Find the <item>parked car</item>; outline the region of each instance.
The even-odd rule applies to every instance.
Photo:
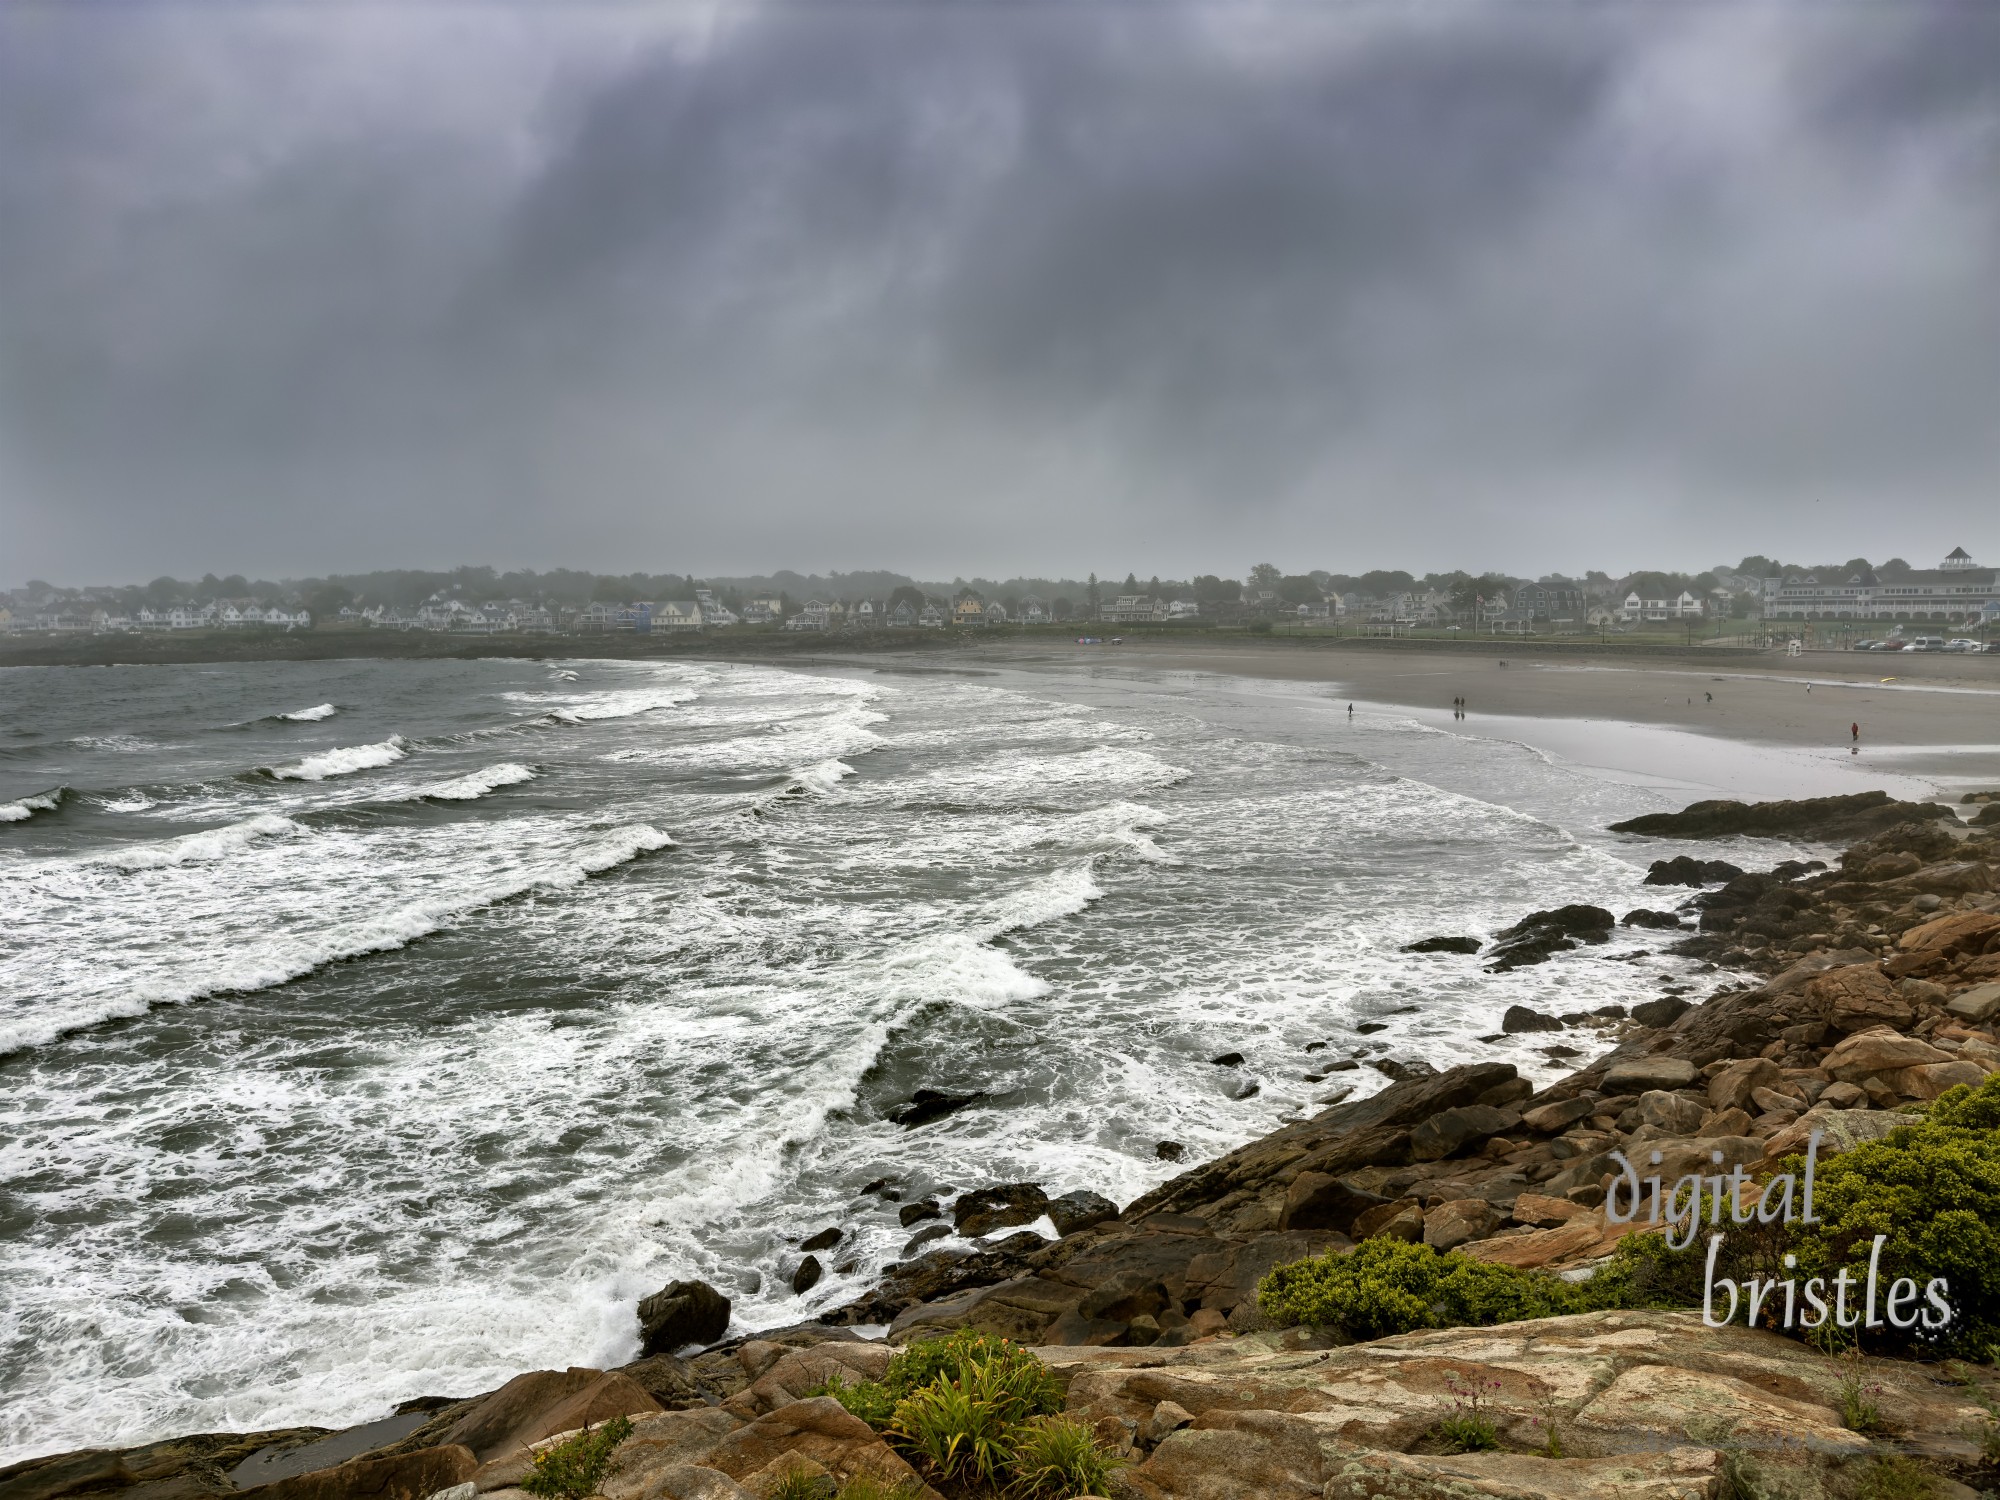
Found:
[[[1944,648],[1944,641],[1942,637],[1930,636],[1918,636],[1911,644],[1909,648],[1912,652],[1941,652]]]
[[[1944,649],[1949,652],[1978,652],[1981,648],[1979,642],[1970,638],[1955,638],[1946,642]]]
[[[1858,651],[1871,651],[1879,649],[1882,643],[1874,639],[1864,639],[1854,643],[1852,649]]]

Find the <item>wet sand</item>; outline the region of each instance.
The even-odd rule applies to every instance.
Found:
[[[1001,642],[941,653],[930,659],[1052,676],[1128,677],[1166,689],[1179,673],[1292,685],[1361,710],[1394,706],[1435,727],[1518,740],[1580,764],[1593,758],[1643,779],[1715,786],[1742,795],[1780,795],[1769,786],[1798,779],[1797,795],[1881,786],[1904,796],[2000,788],[2000,656],[1909,656],[1827,652],[1796,658],[1693,651],[1668,661],[1570,655],[1552,659],[1498,641],[1441,649],[1246,642],[1230,645],[1131,641],[1114,647]],[[1785,752],[1763,757],[1770,774],[1753,777],[1728,769],[1735,760],[1719,741]],[[1618,726],[1646,726],[1673,733],[1614,732]],[[1466,701],[1466,718],[1454,717],[1453,699]],[[1859,724],[1858,754],[1849,729]]]

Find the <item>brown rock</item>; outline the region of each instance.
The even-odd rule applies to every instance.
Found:
[[[1671,1090],[1688,1087],[1696,1083],[1700,1075],[1694,1064],[1682,1058],[1667,1056],[1647,1056],[1622,1059],[1612,1064],[1603,1075],[1600,1088],[1607,1095],[1640,1094],[1650,1090]]]
[[[1984,953],[1993,939],[2000,936],[2000,915],[1969,912],[1950,914],[1909,929],[1897,941],[1897,948],[1905,953],[1939,952]]]
[[[1678,1094],[1662,1090],[1650,1090],[1640,1095],[1633,1108],[1637,1111],[1639,1123],[1675,1135],[1690,1133],[1696,1129],[1707,1112],[1698,1104]]]
[[[602,1378],[603,1371],[574,1367],[565,1371],[534,1371],[519,1375],[472,1406],[443,1434],[442,1443],[470,1448],[482,1464],[502,1456],[563,1428],[548,1425],[545,1418]]]
[[[1984,1024],[2000,1013],[2000,983],[1987,983],[1967,990],[1945,1002],[1944,1008],[1948,1014],[1962,1021],[1977,1025]]]
[[[1529,1192],[1520,1194],[1515,1201],[1512,1211],[1514,1219],[1523,1224],[1542,1229],[1558,1227],[1580,1217],[1588,1217],[1590,1211],[1581,1205],[1566,1199],[1555,1198]]]
[[[1724,1110],[1712,1110],[1703,1119],[1696,1134],[1705,1137],[1743,1135],[1747,1134],[1752,1122],[1749,1113],[1741,1108],[1732,1108]]]
[[[1944,895],[1991,891],[1993,887],[1991,872],[1985,863],[1977,861],[1931,864],[1908,877],[1907,884],[1927,893]]]
[[[1936,1099],[1948,1089],[1960,1084],[1979,1085],[1986,1077],[1986,1070],[1976,1063],[1968,1060],[1950,1060],[1885,1072],[1877,1076],[1901,1097],[1920,1100]]]
[[[1517,1127],[1523,1120],[1513,1111],[1473,1104],[1440,1111],[1414,1126],[1410,1132],[1410,1153],[1416,1161],[1438,1160],[1452,1155],[1468,1145],[1479,1143],[1491,1136]]]
[[[1807,998],[1822,1009],[1833,1029],[1844,1033],[1864,1030],[1875,1025],[1907,1026],[1914,1016],[1910,999],[1898,993],[1891,980],[1872,964],[1846,966],[1830,970],[1815,978],[1804,990]]]
[[[868,1424],[849,1413],[832,1397],[820,1397],[793,1403],[727,1435],[710,1450],[703,1463],[735,1480],[759,1472],[782,1454],[795,1454],[813,1461],[843,1482],[863,1474],[890,1488],[902,1483],[924,1492],[916,1472],[887,1446]]]
[[[1588,1117],[1596,1107],[1598,1096],[1591,1091],[1574,1097],[1546,1104],[1522,1113],[1521,1122],[1529,1129],[1543,1133],[1554,1133],[1579,1120]]]
[[[1782,1073],[1777,1064],[1763,1058],[1753,1058],[1728,1063],[1708,1081],[1708,1094],[1712,1108],[1721,1111],[1745,1109],[1751,1101],[1753,1091],[1759,1087],[1767,1088],[1781,1079]]]
[[[1445,1202],[1425,1211],[1422,1216],[1423,1242],[1440,1251],[1450,1250],[1475,1239],[1483,1238],[1492,1231],[1500,1217],[1492,1205],[1482,1198],[1463,1198]]]
[[[1921,1041],[1885,1030],[1859,1032],[1843,1040],[1825,1059],[1824,1065],[1836,1080],[1858,1083],[1867,1076],[1925,1064],[1950,1061],[1949,1055]]]
[[[1414,1243],[1423,1240],[1425,1218],[1423,1210],[1417,1199],[1405,1198],[1367,1211],[1357,1218],[1352,1229],[1352,1237],[1358,1241],[1380,1236]]]
[[[731,1305],[729,1299],[703,1281],[692,1280],[673,1283],[638,1303],[638,1311],[643,1355],[670,1353],[691,1344],[711,1344],[722,1338],[727,1329]]]
[[[1389,1201],[1380,1195],[1359,1189],[1329,1174],[1317,1172],[1301,1172],[1288,1188],[1280,1223],[1282,1229],[1325,1229],[1348,1233],[1359,1215]]]
[[[461,1445],[445,1445],[376,1459],[361,1459],[283,1479],[247,1492],[262,1500],[419,1500],[469,1480],[480,1466],[472,1451]]]

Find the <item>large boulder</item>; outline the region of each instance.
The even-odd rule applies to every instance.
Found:
[[[1033,1183],[1018,1183],[977,1190],[961,1195],[953,1205],[954,1226],[962,1236],[979,1238],[999,1228],[1031,1223],[1048,1213],[1050,1201],[1044,1189]]]
[[[1501,972],[1546,961],[1553,954],[1575,948],[1581,943],[1602,943],[1610,938],[1616,919],[1607,909],[1587,904],[1571,904],[1558,908],[1536,911],[1496,935],[1495,945],[1488,955],[1494,961],[1487,966],[1490,972]]]
[[[1507,1007],[1501,1022],[1501,1032],[1508,1035],[1525,1033],[1563,1030],[1567,1026],[1564,1021],[1522,1005],[1515,1004]]]
[[[1685,855],[1653,862],[1643,882],[1648,885],[1700,887],[1704,885],[1724,883],[1744,873],[1741,868],[1723,860],[1703,861]]]
[[[1059,1235],[1066,1236],[1118,1218],[1119,1212],[1116,1205],[1099,1194],[1086,1190],[1077,1190],[1049,1201],[1047,1213]]]
[[[1945,1010],[1954,1018],[1975,1025],[1984,1025],[2000,1013],[2000,983],[1989,983],[1976,986],[1953,997],[1946,1003]]]
[[[1884,1025],[1896,1028],[1908,1027],[1915,1015],[1912,1004],[1874,964],[1862,964],[1829,969],[1811,980],[1803,990],[1808,1000],[1821,1009],[1830,1027],[1846,1034]]]
[[[643,1354],[670,1353],[690,1345],[706,1345],[719,1341],[727,1330],[731,1307],[729,1299],[701,1280],[676,1281],[638,1303],[638,1312]]]
[[[1729,800],[1700,801],[1678,812],[1646,815],[1611,825],[1609,831],[1661,837],[1708,838],[1739,836],[1766,837],[1802,837],[1822,842],[1847,842],[1908,821],[1933,821],[1956,816],[1943,804],[1899,802],[1880,790],[1841,796],[1751,803]]]
[[[1327,1173],[1309,1171],[1298,1174],[1288,1189],[1279,1225],[1284,1229],[1322,1229],[1348,1234],[1359,1216],[1388,1202],[1383,1196],[1357,1187],[1340,1178]]]
[[[1857,1033],[1846,1038],[1826,1056],[1822,1065],[1837,1080],[1859,1084],[1868,1077],[1921,1065],[1954,1061],[1950,1055],[1916,1038],[1881,1029]]]
[[[1701,1074],[1694,1064],[1683,1058],[1668,1056],[1627,1057],[1614,1062],[1605,1070],[1599,1086],[1605,1095],[1638,1094],[1657,1089],[1672,1090],[1693,1086]]]
[[[1520,1126],[1521,1116],[1513,1111],[1477,1104],[1446,1109],[1417,1124],[1410,1132],[1410,1153],[1416,1161],[1436,1161],[1452,1155],[1464,1148]]]
[[[1749,1108],[1755,1090],[1770,1088],[1782,1079],[1782,1071],[1775,1062],[1758,1057],[1730,1062],[1708,1080],[1707,1092],[1711,1107],[1718,1111]]]
[[[263,1500],[420,1500],[469,1481],[479,1467],[472,1453],[466,1447],[446,1445],[382,1457],[357,1459],[329,1468],[310,1471],[268,1484],[248,1492]],[[184,1495],[201,1493],[193,1490],[181,1490]]]

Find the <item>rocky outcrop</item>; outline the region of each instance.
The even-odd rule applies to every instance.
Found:
[[[1660,837],[1705,838],[1740,836],[1797,838],[1829,843],[1861,839],[1899,823],[1953,817],[1950,807],[1941,804],[1900,802],[1880,790],[1842,796],[1751,803],[1729,800],[1697,801],[1680,812],[1651,814],[1610,825],[1611,831]]]
[[[1615,1151],[1659,1150],[1663,1177],[1741,1163],[1762,1175],[1820,1131],[1824,1156],[1886,1135],[1914,1105],[2000,1069],[2000,898],[1965,871],[2000,865],[1988,833],[1927,821],[1891,823],[1848,852],[1837,868],[1736,875],[1698,899],[1702,930],[1681,944],[1758,977],[1714,991],[1534,1020],[1614,1038],[1612,1050],[1540,1093],[1501,1061],[1434,1070],[1415,1060],[1367,1059],[1394,1082],[1368,1099],[1341,1103],[1178,1175],[1124,1209],[1083,1190],[1052,1199],[1034,1183],[964,1193],[945,1211],[934,1198],[902,1206],[886,1181],[869,1187],[918,1234],[993,1235],[971,1251],[910,1248],[867,1295],[814,1323],[724,1345],[729,1303],[701,1282],[676,1283],[640,1305],[646,1357],[621,1370],[535,1371],[473,1401],[435,1402],[364,1428],[197,1438],[120,1453],[69,1454],[0,1471],[0,1500],[110,1493],[164,1500],[232,1493],[391,1493],[463,1472],[494,1493],[525,1474],[535,1448],[614,1415],[633,1415],[636,1429],[604,1491],[609,1498],[756,1495],[782,1477],[910,1479],[900,1457],[813,1389],[880,1375],[892,1351],[842,1325],[887,1323],[892,1343],[961,1326],[1050,1347],[1078,1411],[1135,1461],[1121,1482],[1132,1495],[1312,1494],[1710,1494],[1773,1431],[1809,1435],[1808,1456],[1774,1454],[1808,1494],[1837,1463],[1870,1461],[1868,1444],[1827,1421],[1829,1367],[1798,1345],[1647,1313],[1422,1335],[1332,1351],[1307,1335],[1263,1332],[1256,1287],[1272,1267],[1383,1235],[1513,1266],[1579,1271],[1609,1254],[1629,1225],[1608,1223],[1602,1206]],[[1505,1452],[1446,1456],[1428,1438],[1444,1373],[1496,1382]],[[1905,1380],[1888,1370],[1898,1440],[1945,1467],[1972,1450],[1946,1432],[1951,1398]],[[1517,923],[1502,940],[1572,944],[1611,931],[1601,908],[1556,908]],[[1549,1459],[1525,1421],[1555,1420],[1567,1458]],[[844,1242],[837,1226],[799,1242],[801,1251]],[[1024,1228],[1047,1214],[1060,1239]]]
[[[1611,911],[1587,904],[1573,904],[1549,910],[1537,911],[1496,935],[1495,945],[1489,953],[1489,972],[1501,972],[1546,961],[1554,953],[1573,949],[1584,943],[1601,943],[1609,940],[1616,921]]]
[[[696,1280],[675,1282],[640,1302],[638,1309],[642,1354],[671,1353],[686,1346],[712,1344],[725,1334],[730,1315],[731,1301],[705,1282]]]

